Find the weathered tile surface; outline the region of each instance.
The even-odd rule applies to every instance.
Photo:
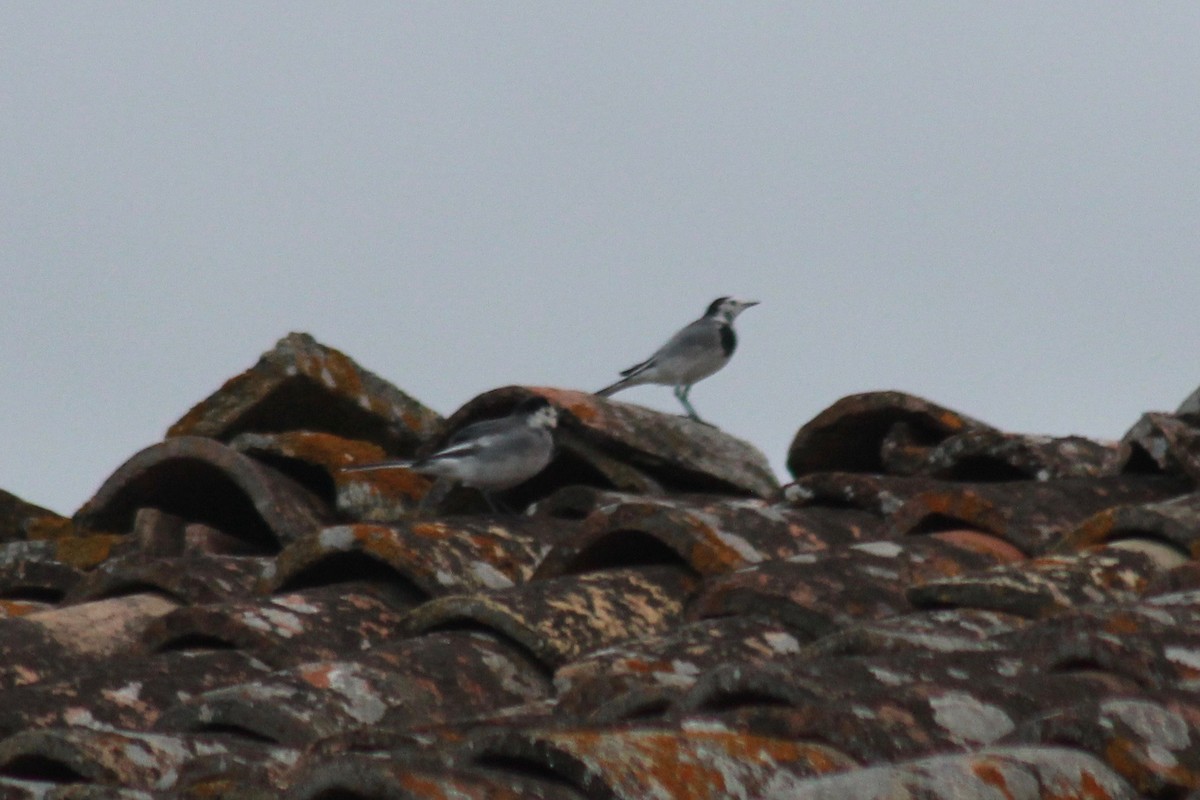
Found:
[[[229,800],[381,798],[593,800],[731,798],[1200,798],[1200,401],[1190,397],[1175,414],[1146,413],[1118,443],[1009,433],[913,395],[883,391],[843,398],[799,429],[787,457],[795,480],[781,490],[758,449],[693,421],[570,390],[510,386],[480,395],[444,419],[338,352],[295,334],[185,415],[164,440],[131,457],[70,520],[0,492],[0,798],[20,800]],[[561,409],[558,456],[542,474],[499,497],[512,513],[486,513],[478,493],[433,483],[405,469],[350,474],[343,467],[433,449],[464,424],[499,415],[536,393]]]

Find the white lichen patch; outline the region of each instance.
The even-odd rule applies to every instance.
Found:
[[[291,611],[302,614],[315,614],[319,613],[321,609],[317,606],[312,604],[301,595],[294,594],[273,598],[273,602],[278,605],[286,608]]]
[[[779,654],[791,654],[800,652],[801,645],[798,640],[790,634],[785,632],[772,631],[763,634],[763,638],[771,648],[774,653]]]
[[[864,575],[876,578],[886,583],[896,583],[899,579],[899,572],[896,570],[874,565],[868,565],[863,567],[861,571]]]
[[[895,542],[887,541],[873,541],[852,545],[851,548],[874,555],[887,558],[895,558],[904,552],[904,548]]]
[[[322,549],[327,550],[342,551],[350,549],[355,543],[354,531],[349,526],[336,526],[323,529],[318,535],[318,543]]]
[[[873,666],[868,668],[873,676],[880,684],[893,687],[904,685],[912,680],[907,676],[881,667]]]
[[[1159,595],[1145,599],[1146,604],[1160,606],[1191,606],[1200,605],[1200,590],[1190,590],[1179,592]]]
[[[672,671],[677,675],[692,677],[698,676],[702,670],[694,663],[676,659],[671,662]]]
[[[791,484],[784,488],[783,496],[788,502],[797,503],[813,499],[816,495],[812,490],[806,487],[795,484]]]
[[[102,693],[105,698],[116,704],[128,707],[140,705],[140,693],[143,687],[141,682],[135,681],[113,690],[103,690]]]
[[[760,562],[764,559],[763,555],[741,536],[719,530],[714,531],[718,539],[745,561],[752,564]]]
[[[481,660],[489,669],[493,676],[498,676],[502,688],[517,695],[530,699],[537,698],[542,688],[525,671],[518,668],[511,659],[494,652],[484,652],[481,656]]]
[[[272,632],[287,639],[303,631],[303,626],[300,619],[297,615],[278,609],[265,608],[247,612],[242,615],[242,620],[248,627],[265,632]]]
[[[1156,764],[1165,768],[1175,768],[1178,764],[1178,760],[1172,752],[1155,743],[1151,743],[1146,749],[1146,754],[1148,758]]]
[[[481,583],[485,587],[491,589],[500,589],[509,588],[514,585],[512,580],[489,563],[481,561],[472,563],[471,572]]]
[[[930,700],[936,722],[963,744],[988,744],[1011,732],[1016,724],[1002,708],[982,702],[966,692],[950,692]]]
[[[1023,667],[1022,662],[1017,659],[1006,657],[1000,657],[994,663],[994,668],[997,673],[1004,677],[1014,677],[1019,674]]]
[[[724,724],[716,720],[694,719],[686,719],[681,724],[681,729],[689,732],[700,733],[725,733],[729,732],[729,728]]]
[[[373,689],[370,682],[354,668],[339,667],[327,671],[327,675],[330,688],[340,694],[345,700],[345,710],[357,721],[368,724],[377,722],[383,717],[387,709],[386,705]]]
[[[1175,663],[1196,671],[1200,671],[1200,650],[1177,646],[1169,646],[1165,648],[1164,653],[1167,659]]]
[[[89,709],[78,707],[72,707],[65,710],[62,715],[63,719],[69,726],[93,729],[103,729],[109,726],[102,726],[94,717]]]
[[[1148,743],[1172,750],[1179,750],[1188,747],[1190,740],[1187,722],[1172,711],[1156,704],[1143,701],[1124,699],[1105,700],[1101,705],[1102,713],[1117,718]]]

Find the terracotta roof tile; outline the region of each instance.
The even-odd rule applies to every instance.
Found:
[[[1113,475],[1117,472],[1123,454],[1118,443],[1103,443],[1076,436],[1055,437],[1014,434],[985,429],[972,430],[949,437],[931,449],[915,467],[916,472],[950,480],[972,481],[985,480],[1048,480],[1070,478],[1095,478]]]
[[[219,390],[196,406],[170,428],[167,436],[206,436],[226,441],[243,432],[268,433],[300,430],[329,432],[345,438],[373,442],[392,453],[408,453],[438,430],[441,417],[383,379],[367,371],[344,354],[320,344],[307,334],[293,333],[280,340],[273,349],[265,353],[253,367],[226,382]]]
[[[787,465],[793,475],[799,477],[810,473],[832,471],[913,474],[932,448],[951,436],[970,431],[992,430],[991,426],[921,398],[898,392],[873,392],[844,397],[800,428],[788,450]]]
[[[1130,539],[1146,539],[1167,544],[1182,558],[1200,558],[1200,493],[1194,492],[1158,502],[1114,506],[1098,512],[1082,522],[1066,537],[1064,545],[1077,548]]]
[[[1051,615],[1076,606],[1091,603],[1123,603],[1135,600],[1147,586],[1156,569],[1154,561],[1142,553],[1106,548],[1087,552],[1043,557],[1011,564],[993,566],[983,571],[941,578],[914,585],[908,589],[907,598],[916,607],[965,607],[991,610],[1033,618]]]
[[[581,392],[537,387],[507,387],[482,394],[453,414],[447,422],[450,430],[480,418],[495,417],[531,394],[541,395],[567,413],[558,433],[560,459],[588,466],[594,476],[613,488],[636,490],[698,491],[772,496],[779,488],[765,456],[751,445],[705,424]],[[592,483],[565,463],[558,471],[564,475],[576,478],[572,483]],[[542,484],[552,483],[552,474]],[[555,481],[550,485],[566,485]]]
[[[823,637],[806,646],[803,652],[812,657],[843,655],[871,655],[904,651],[925,650],[941,653],[1000,649],[995,637],[1022,629],[1029,623],[1027,619],[1008,613],[972,608],[954,608],[911,612],[881,619],[859,622]]]
[[[1168,499],[1186,491],[1187,487],[1175,478],[1130,475],[1111,478],[959,484],[947,483],[912,497],[889,517],[888,526],[895,535],[933,531],[949,528],[974,528],[1001,537],[1028,555],[1039,555],[1061,546],[1063,537],[1094,514],[1118,505]]]
[[[691,622],[656,636],[641,637],[633,641],[592,652],[559,668],[554,678],[561,708],[582,716],[613,712],[611,705],[621,696],[637,693],[623,701],[661,706],[693,685],[705,671],[727,662],[752,663],[799,651],[800,643],[781,623],[761,617],[737,616]]]
[[[60,672],[61,677],[7,690],[0,712],[0,736],[30,729],[75,726],[100,729],[150,730],[165,710],[184,697],[265,674],[269,669],[266,664],[238,651],[228,650],[164,653],[154,658],[118,657],[106,662],[103,669],[82,669]]]
[[[33,777],[45,772],[70,776],[69,782],[80,781],[110,786],[154,790],[176,790],[189,771],[194,772],[202,759],[219,754],[227,767],[236,770],[244,783],[250,783],[250,775],[255,772],[271,780],[279,779],[298,757],[296,752],[230,737],[214,736],[199,737],[98,730],[74,727],[23,732],[0,741],[0,769],[10,774],[30,773]]]
[[[854,761],[828,746],[750,735],[714,723],[679,729],[638,728],[600,731],[595,730],[529,731],[490,738],[476,747],[484,759],[518,759],[540,765],[543,769],[565,778],[589,797],[642,798],[714,798],[766,796],[773,787],[789,786],[809,777],[854,767]]]
[[[414,609],[405,620],[406,630],[416,633],[454,626],[472,625],[495,631],[526,647],[542,663],[553,669],[594,650],[636,638],[660,633],[680,623],[684,602],[696,580],[685,570],[672,566],[630,568],[593,573],[574,578],[550,579],[486,593],[441,597]]]
[[[1122,466],[1124,472],[1155,472],[1183,475],[1193,482],[1200,482],[1200,430],[1188,419],[1157,413],[1147,413],[1128,431],[1122,440],[1125,456]]]
[[[58,602],[83,579],[83,570],[61,560],[59,540],[10,542],[0,545],[0,596],[12,600],[28,600]]]
[[[1183,792],[1200,784],[1200,694],[1183,697],[1172,693],[1158,697],[1080,697],[1075,704],[1028,721],[1009,737],[1010,741],[1031,744],[1049,743],[1076,748],[1096,756],[1124,778],[1143,796],[1158,797],[1180,796]]]
[[[1200,797],[1200,458],[1200,403],[1190,398],[1177,414],[1146,414],[1118,444],[1007,433],[923,399],[889,391],[844,398],[799,430],[788,457],[797,479],[780,492],[761,452],[707,425],[578,392],[516,385],[477,396],[446,420],[309,336],[293,335],[186,415],[166,441],[132,456],[71,521],[0,493],[0,796],[43,800],[341,798],[650,798],[987,797]],[[344,466],[431,450],[462,425],[503,413],[535,393],[563,410],[557,457],[541,475],[500,497],[515,513],[484,513],[480,496],[400,470],[348,474]]]
[[[664,549],[701,575],[726,572],[760,562],[803,553],[819,551],[872,537],[879,529],[879,521],[866,512],[856,514],[844,509],[836,513],[820,508],[793,509],[756,499],[647,498],[610,493],[582,523],[577,533],[564,539],[547,553],[536,573],[538,577],[568,574],[614,564],[652,563],[663,558]]]
[[[830,471],[805,474],[783,488],[783,494],[787,501],[798,507],[823,507],[837,510],[851,508],[866,511],[883,518],[895,512],[909,500],[923,493],[943,488],[943,482],[929,477],[898,476],[873,473],[861,473]]]
[[[71,525],[70,520],[56,513],[26,501],[10,493],[0,490],[0,543],[16,540],[49,538],[69,534]]]
[[[550,692],[550,682],[533,669],[519,650],[481,633],[452,632],[435,634],[376,647],[358,654],[355,660],[335,660],[306,663],[240,683],[234,683],[193,696],[162,714],[156,726],[159,730],[200,732],[236,728],[281,745],[299,746],[363,726],[381,723],[392,728],[402,723],[412,726],[435,724],[453,717],[479,716],[546,697]]]
[[[464,766],[447,767],[390,755],[386,757],[358,755],[333,759],[311,759],[296,773],[287,796],[288,800],[321,800],[332,797],[375,798],[423,798],[427,800],[584,800],[585,795],[556,778],[547,779],[525,774],[506,773],[485,768]]]
[[[278,556],[270,581],[270,588],[290,585],[306,572],[331,568],[327,565],[350,554],[360,554],[393,569],[398,580],[409,582],[427,597],[489,589],[505,588],[528,580],[542,556],[558,541],[569,537],[576,526],[572,522],[509,516],[496,517],[452,517],[441,519],[412,519],[392,525],[356,524],[325,528],[293,543]]]
[[[928,537],[911,537],[903,540],[866,542],[812,554],[805,554],[768,562],[721,577],[710,579],[690,609],[695,616],[716,616],[732,614],[763,614],[779,620],[810,640],[862,620],[878,619],[906,611],[909,607],[904,596],[905,588],[912,584],[991,565],[995,559]]]
[[[1135,800],[1137,794],[1121,777],[1102,762],[1080,751],[1057,747],[996,747],[972,753],[930,757],[920,760],[872,767],[786,787],[780,794],[763,794],[770,800],[834,800],[852,797],[858,800],[891,800],[903,796],[920,797],[929,800],[960,800],[965,797],[1088,798],[1095,800]]]
[[[176,604],[159,596],[139,594],[50,609],[19,617],[0,620],[0,690],[58,678],[86,668],[90,665],[102,665],[108,659],[133,649],[149,625],[176,609]]]
[[[392,604],[392,597],[376,591],[369,585],[336,585],[295,591],[266,598],[249,599],[210,605],[181,607],[162,615],[146,627],[141,644],[146,653],[217,647],[230,647],[244,651],[274,666],[286,666],[304,662],[335,658],[342,653],[357,652],[387,641],[404,616],[403,608]]]
[[[107,531],[124,532],[133,530],[136,511],[151,506],[186,520],[202,522],[242,542],[247,552],[275,552],[280,546],[318,528],[331,517],[329,510],[321,501],[289,477],[214,440],[191,436],[171,439],[141,451],[120,467],[78,512],[75,519],[84,526]]]
[[[252,593],[271,561],[264,558],[241,556],[223,556],[200,553],[170,557],[145,556],[141,551],[112,558],[98,566],[72,587],[66,598],[67,602],[78,602],[141,592],[157,592],[181,604],[210,604],[242,598]]]

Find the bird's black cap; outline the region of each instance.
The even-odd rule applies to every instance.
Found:
[[[705,313],[705,316],[712,316],[716,315],[723,304],[732,298],[728,296],[722,296],[713,301],[708,307]]]

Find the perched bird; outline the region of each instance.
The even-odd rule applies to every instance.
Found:
[[[441,449],[428,456],[414,460],[395,460],[345,468],[343,472],[351,472],[398,468],[406,468],[425,475],[450,479],[481,491],[492,510],[497,510],[490,492],[507,489],[522,483],[542,471],[550,462],[554,453],[552,431],[558,423],[558,410],[544,398],[535,396],[523,401],[508,416],[476,422],[457,431]]]
[[[733,326],[734,319],[744,310],[758,304],[758,301],[744,301],[729,297],[720,297],[711,303],[703,316],[680,330],[648,359],[621,372],[623,378],[595,393],[600,396],[607,396],[631,387],[644,384],[673,385],[674,392],[691,419],[702,421],[688,400],[689,392],[694,384],[720,370],[730,359],[736,347],[737,339]]]

